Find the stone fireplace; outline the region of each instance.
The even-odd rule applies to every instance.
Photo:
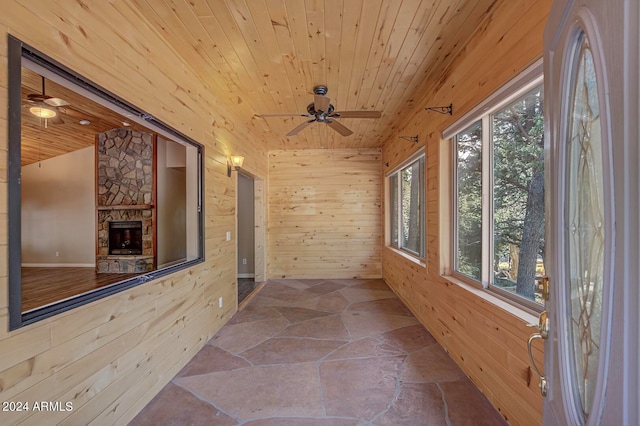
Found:
[[[155,142],[153,134],[127,129],[114,129],[98,135],[97,146],[97,245],[96,268],[98,273],[141,273],[154,270],[156,265],[155,228],[155,199],[154,154]]]

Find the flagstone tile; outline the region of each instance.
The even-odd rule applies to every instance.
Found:
[[[423,382],[436,382],[457,381],[466,378],[463,372],[444,350],[440,345],[431,345],[421,350],[411,353],[407,358],[404,365],[401,377],[402,381],[418,383]]]
[[[352,285],[351,288],[358,289],[381,290],[390,290],[390,289],[384,280],[380,279],[371,279],[367,280],[363,280]]]
[[[250,304],[246,307],[251,306],[255,306],[253,307],[262,306],[272,307],[283,306],[287,306],[288,302],[282,300],[269,297],[262,295],[259,293],[252,298]]]
[[[315,285],[309,288],[307,291],[317,294],[327,294],[341,289],[345,287],[345,285],[331,281],[325,281],[320,284]]]
[[[486,398],[473,384],[469,379],[465,378],[464,380],[452,382],[442,383],[439,385],[442,390],[448,409],[449,418],[452,425],[473,426],[508,426],[507,422],[489,402]]]
[[[382,299],[362,302],[354,303],[349,306],[348,311],[367,312],[374,314],[393,315],[405,316],[412,317],[413,315],[405,305],[397,298],[390,298],[386,299]]]
[[[382,279],[362,279],[353,278],[349,279],[331,279],[332,282],[334,282],[345,285],[345,286],[352,287],[364,285],[379,285],[380,282],[384,284],[388,288]]]
[[[339,291],[328,294],[322,296],[318,298],[315,308],[322,311],[335,312],[342,312],[350,303]]]
[[[196,355],[175,377],[182,377],[236,369],[250,366],[249,362],[230,353],[218,347],[209,345],[205,345]]]
[[[256,365],[294,363],[317,361],[321,359],[331,352],[344,345],[347,341],[323,340],[300,338],[272,338],[240,354],[244,358]]]
[[[447,413],[442,394],[436,383],[407,383],[400,385],[400,392],[388,411],[374,421],[375,426],[400,426],[404,425],[409,426],[421,425],[438,426],[447,426],[450,424],[458,424],[453,422],[447,424]]]
[[[300,364],[260,366],[175,379],[176,383],[189,390],[203,400],[210,402],[229,415],[241,421],[274,417],[323,417],[324,412],[319,383],[318,368],[315,363],[298,363]]]
[[[223,327],[208,343],[219,347],[233,353],[239,353],[259,344],[268,339],[278,334],[290,324],[283,316],[276,319],[256,321],[248,323],[244,323],[233,325]]]
[[[339,290],[339,291],[349,302],[354,303],[363,302],[382,299],[389,299],[396,298],[395,294],[391,290],[387,289],[376,289],[360,288],[349,287]]]
[[[396,391],[397,379],[404,357],[384,357],[380,358],[374,358],[330,361],[322,362],[320,368],[320,377],[324,398],[327,416],[343,416],[369,420],[385,410],[392,401]]]
[[[374,338],[368,337],[347,344],[336,350],[330,355],[325,358],[325,360],[332,360],[358,358],[383,357],[388,356],[401,356],[405,354],[402,351],[393,346],[389,345]]]
[[[314,418],[316,419],[296,417],[298,418],[287,418],[279,417],[281,418],[260,419],[262,420],[251,421],[244,424],[246,426],[358,426],[361,424],[357,419],[335,418],[337,417],[323,418]]]
[[[281,332],[278,337],[303,337],[320,339],[343,340],[350,340],[350,336],[339,315],[335,314],[325,317],[313,319],[295,324],[288,327]]]
[[[227,324],[229,326],[238,324],[271,319],[278,319],[280,315],[277,310],[272,307],[264,306],[258,306],[251,304],[245,307],[242,311],[237,312]]]
[[[434,337],[420,324],[400,328],[382,334],[377,336],[378,339],[406,352],[412,352],[437,343]]]
[[[296,323],[320,317],[328,316],[333,314],[330,312],[325,312],[317,310],[304,308],[292,307],[278,307],[274,308],[278,313],[284,317],[291,323]]]
[[[183,425],[198,425],[227,426],[236,425],[237,421],[233,418],[222,412],[211,404],[202,400],[195,396],[190,392],[172,383],[168,383],[153,399],[129,424],[129,426]]]
[[[276,294],[286,292],[297,290],[296,285],[300,285],[293,280],[285,281],[269,280],[265,285],[260,292],[261,296],[271,297]]]
[[[302,303],[308,302],[310,299],[317,298],[318,294],[306,291],[294,290],[289,291],[284,291],[271,294],[267,296],[273,299],[279,300],[285,302],[284,306],[297,306]]]
[[[385,315],[351,311],[341,314],[342,321],[348,330],[353,339],[359,339],[363,337],[378,335],[389,331],[409,326],[418,324],[418,321],[412,316]]]
[[[431,335],[418,321],[381,279],[341,279],[294,280],[285,279],[269,281],[241,312],[237,313],[173,379],[134,421],[133,425],[182,424],[276,426],[453,425],[504,425],[504,421]]]

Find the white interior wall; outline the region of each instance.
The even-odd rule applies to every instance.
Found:
[[[95,160],[94,147],[92,146],[71,153],[28,165],[22,168],[22,266],[95,266],[96,226],[95,201]]]

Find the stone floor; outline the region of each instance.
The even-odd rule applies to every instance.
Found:
[[[141,412],[130,425],[250,425],[254,426],[441,425],[506,425],[504,420],[382,280],[272,280],[267,283],[242,311],[236,314]]]

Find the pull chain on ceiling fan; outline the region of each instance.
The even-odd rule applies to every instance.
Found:
[[[315,122],[325,123],[331,128],[339,133],[343,136],[349,136],[354,132],[339,122],[334,119],[339,118],[381,118],[381,111],[368,111],[364,110],[356,111],[336,111],[329,98],[325,96],[328,91],[327,87],[323,85],[314,86],[314,102],[307,105],[307,114],[260,114],[261,117],[296,116],[310,118],[310,120],[304,122],[297,126],[285,135],[288,136],[294,136],[311,124]]]

